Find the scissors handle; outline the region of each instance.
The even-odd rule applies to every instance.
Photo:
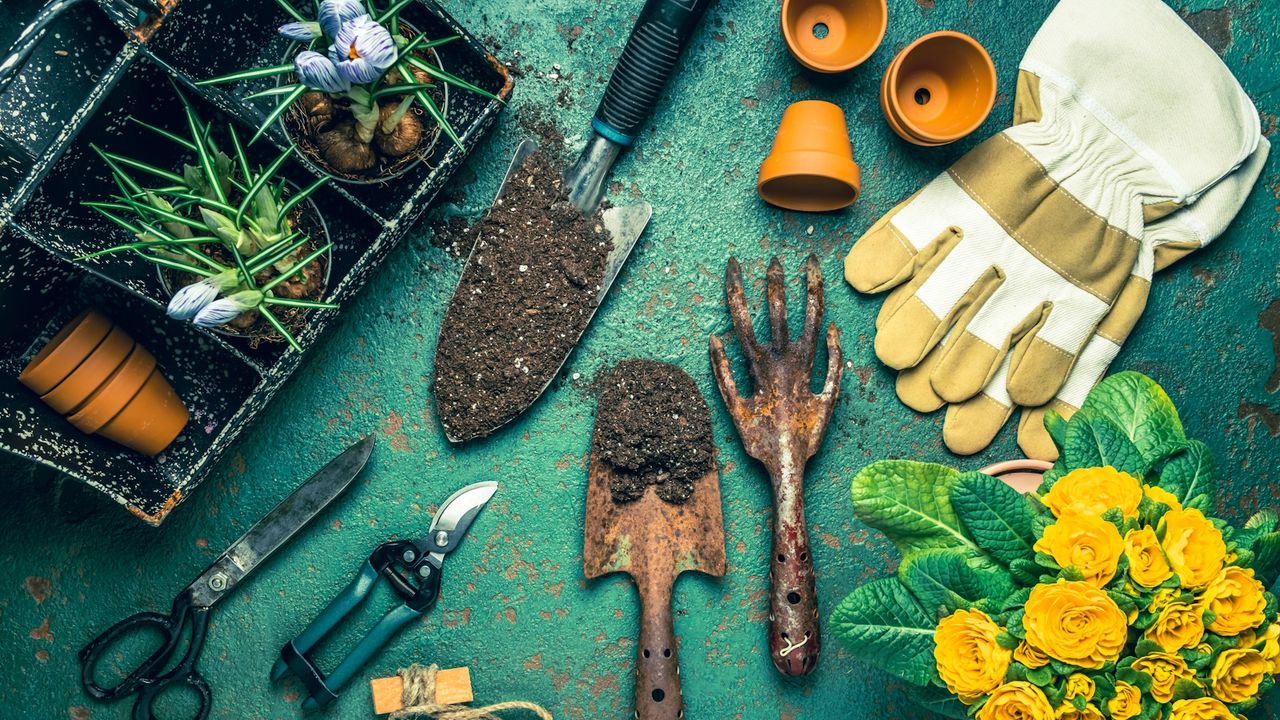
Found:
[[[157,696],[169,685],[180,682],[193,688],[201,700],[195,720],[204,720],[208,717],[211,697],[209,689],[196,667],[208,628],[208,608],[193,606],[190,596],[185,592],[176,597],[170,615],[151,612],[141,612],[117,622],[83,648],[78,655],[82,668],[82,685],[87,694],[98,700],[111,700],[138,693],[133,715],[136,720],[152,720],[151,706]],[[163,644],[116,685],[105,687],[99,684],[95,678],[97,667],[109,650],[125,637],[148,629],[157,630],[164,638]],[[165,672],[181,639],[188,620],[191,630],[186,651],[175,667]]]

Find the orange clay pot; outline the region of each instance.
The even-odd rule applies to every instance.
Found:
[[[881,89],[882,108],[891,127],[903,138],[917,145],[934,146],[953,142],[971,133],[987,118],[994,104],[997,88],[994,64],[986,50],[974,39],[962,33],[946,31],[923,36],[904,49],[889,65]]]
[[[793,103],[785,110],[770,153],[760,167],[757,188],[762,198],[773,205],[793,210],[816,212],[835,210],[853,204],[860,193],[860,170],[854,159],[843,112],[837,105],[823,101],[810,100]]]
[[[887,27],[887,0],[783,0],[781,23],[784,37],[792,54],[802,65],[817,72],[834,73],[846,71],[860,64],[869,58],[882,41]]]
[[[992,476],[1001,480],[1014,489],[1024,494],[1035,492],[1041,484],[1043,474],[1052,467],[1052,463],[1040,460],[1026,459],[1001,462],[983,468],[979,471]]]
[[[119,413],[130,400],[137,394],[156,367],[156,360],[142,345],[135,345],[133,351],[122,365],[67,418],[79,430],[88,434],[94,433]]]
[[[101,342],[112,328],[112,321],[94,310],[86,310],[61,329],[22,370],[18,377],[21,382],[38,395],[46,394],[66,378]]]
[[[178,436],[188,421],[189,413],[159,369],[154,369],[135,396],[131,398],[121,411],[98,430],[99,435],[144,454],[155,455],[167,448]]]
[[[135,343],[123,329],[117,326],[113,328],[96,348],[61,382],[49,392],[41,396],[42,400],[60,414],[70,413],[96,390],[123,364],[134,348]]]

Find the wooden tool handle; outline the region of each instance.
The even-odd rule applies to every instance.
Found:
[[[641,621],[635,683],[635,706],[637,720],[679,720],[684,717],[680,677],[671,607],[672,579],[656,578],[637,579],[641,604]]]
[[[801,477],[789,478],[784,477],[774,480],[776,512],[770,575],[771,579],[770,622],[768,636],[771,660],[779,671],[788,676],[804,676],[816,668],[821,645],[814,573],[805,518]]]

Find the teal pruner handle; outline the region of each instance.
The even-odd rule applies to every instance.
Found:
[[[366,561],[358,574],[348,585],[308,626],[293,642],[299,653],[307,653],[348,614],[364,600],[379,578],[379,574],[370,562]],[[277,680],[285,676],[290,669],[282,657],[276,661],[272,669],[271,678]]]
[[[389,612],[370,630],[351,652],[327,678],[327,686],[335,693],[349,681],[402,627],[412,621],[422,617],[422,611],[414,609],[403,603]],[[312,697],[303,702],[303,712],[316,709],[320,704]]]

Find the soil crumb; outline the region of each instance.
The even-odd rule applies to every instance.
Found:
[[[592,453],[612,468],[611,493],[615,503],[638,501],[649,485],[654,485],[658,496],[668,503],[683,504],[693,495],[694,482],[713,468],[713,442],[709,409],[693,381],[684,371],[674,365],[646,360],[628,360],[620,363],[605,376],[600,388]]]
[[[530,155],[510,181],[486,217],[470,229],[477,239],[443,321],[435,357],[435,396],[438,414],[451,440],[460,441],[483,437],[524,410],[553,376],[589,322],[597,306],[611,240],[598,212],[586,217],[564,198],[561,167],[541,150]]]

